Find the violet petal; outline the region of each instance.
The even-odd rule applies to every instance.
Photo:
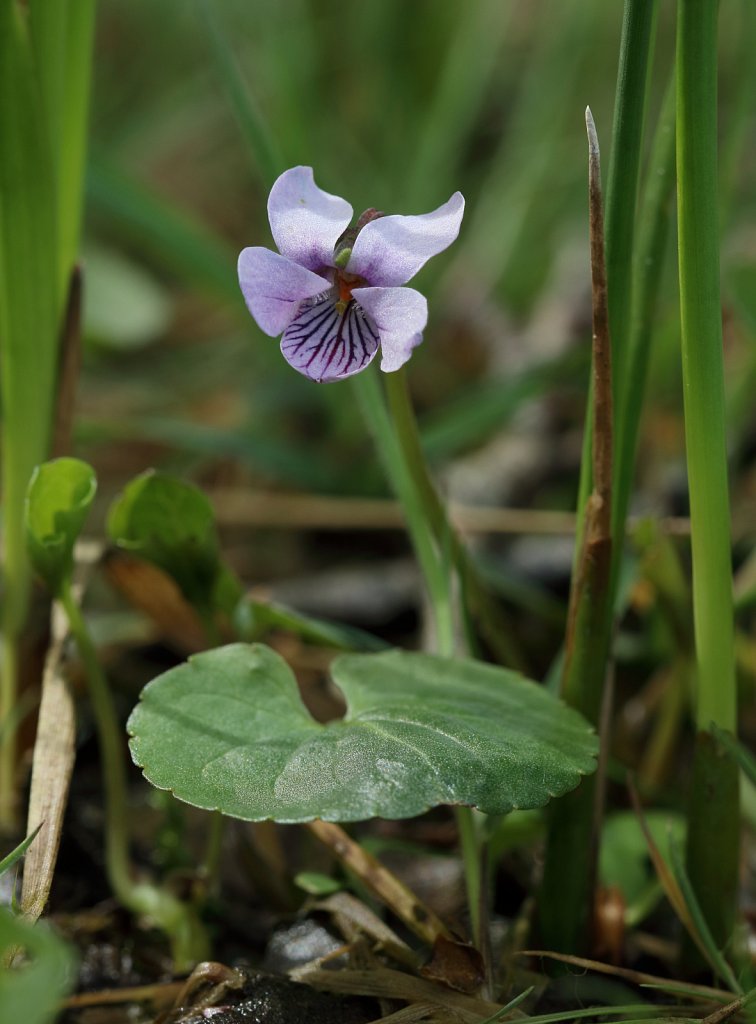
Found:
[[[333,252],[337,240],[349,225],[353,212],[351,205],[343,199],[325,192],[315,185],[311,167],[299,166],[282,173],[272,187],[268,201],[268,214],[272,233],[279,250],[283,255],[311,270],[318,271],[325,267],[333,266]]]
[[[331,288],[331,282],[283,256],[261,247],[248,247],[241,252],[238,262],[238,273],[240,285],[247,307],[262,331],[271,336],[277,336],[287,328],[296,315],[302,302]]]
[[[357,236],[347,268],[349,273],[359,275],[372,285],[393,287],[404,284],[412,278],[430,258],[447,248],[457,238],[466,202],[460,192],[456,192],[447,202],[431,213],[415,216],[392,215],[379,218],[368,223]]]
[[[379,347],[378,332],[365,312],[354,302],[350,302],[341,313],[332,296],[306,304],[286,331],[281,342],[281,351],[287,361],[296,370],[314,381],[323,382],[339,380],[361,371],[372,361]]]
[[[375,287],[353,289],[352,295],[374,324],[379,334],[382,354],[381,370],[388,373],[397,370],[410,358],[412,351],[422,340],[422,332],[426,325],[428,315],[426,298],[413,288]]]

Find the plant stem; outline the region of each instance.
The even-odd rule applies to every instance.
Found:
[[[430,473],[421,442],[420,434],[410,396],[406,373],[403,369],[383,376],[390,411],[404,458],[418,493],[426,521],[429,525],[439,549],[449,554],[456,570],[461,590],[459,609],[468,648],[474,652],[476,645],[473,624],[477,625],[482,636],[501,664],[518,667],[522,664],[508,624],[494,601],[466,547],[451,524]]]
[[[356,378],[364,410],[395,492],[404,509],[414,547],[426,581],[436,619],[436,644],[439,653],[447,657],[453,656],[457,646],[453,609],[452,582],[440,553],[448,544],[457,555],[462,550],[433,484],[422,451],[418,430],[403,370],[384,376],[392,417],[388,415],[380,390],[372,373],[368,371]],[[475,941],[480,944],[480,916],[482,876],[478,835],[472,809],[458,806],[455,811],[461,842],[471,926]],[[432,544],[430,536],[435,535],[436,549]]]
[[[433,610],[439,650],[453,651],[455,631],[447,575],[434,546],[427,516],[427,494],[413,475],[410,461],[407,457],[409,447],[406,432],[402,435],[402,445],[389,415],[377,380],[372,368],[354,378],[353,384],[357,391],[369,429],[372,434],[391,485],[404,510],[410,535],[428,590]]]
[[[123,753],[122,733],[108,685],[79,607],[73,596],[70,581],[63,583],[59,597],[86,671],[90,698],[96,721],[102,761],[105,790],[105,857],[108,880],[118,901],[130,911],[150,917],[171,938],[176,970],[184,970],[205,957],[208,943],[203,928],[191,906],[179,900],[167,890],[149,883],[133,881],[130,868],[127,817],[126,777]]]
[[[709,0],[680,0],[678,7],[677,43],[677,119],[678,235],[686,446],[690,498],[694,619],[697,668],[696,724],[699,731],[694,778],[705,788],[694,792],[690,810],[687,862],[691,882],[716,943],[721,947],[730,939],[734,917],[738,854],[738,804],[737,767],[729,758],[718,755],[710,731],[712,723],[733,734],[736,728],[736,700],[732,582],[719,269],[719,242],[717,164],[717,4]]]

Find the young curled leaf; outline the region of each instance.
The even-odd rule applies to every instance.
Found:
[[[59,595],[61,587],[73,572],[73,551],[98,487],[94,470],[85,462],[72,458],[59,458],[42,464],[34,470],[27,492],[25,511],[27,544],[31,561],[35,570],[55,595]]]
[[[133,479],[111,506],[108,518],[108,533],[113,543],[152,563],[172,577],[190,603],[201,608],[211,607],[214,602],[214,591],[222,567],[212,506],[204,494],[193,485],[156,471],[150,470]]]

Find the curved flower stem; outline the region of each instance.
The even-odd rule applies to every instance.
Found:
[[[688,868],[692,884],[714,939],[720,948],[730,939],[734,918],[738,857],[739,825],[737,765],[717,748],[711,729],[713,723],[729,733],[735,733],[737,719],[731,555],[719,269],[719,214],[717,168],[717,4],[707,0],[680,0],[678,7],[677,43],[677,116],[678,236],[686,445],[690,501],[695,642],[697,665],[696,721],[698,730],[687,846]]]
[[[130,871],[127,819],[126,774],[123,756],[122,733],[107,682],[79,607],[73,596],[70,581],[63,583],[59,597],[86,671],[91,703],[94,712],[101,752],[105,790],[105,856],[108,881],[116,897],[123,906],[134,913],[149,917],[170,937],[176,970],[185,970],[206,957],[208,944],[204,929],[192,906],[179,900],[167,890],[154,884],[134,881]]]
[[[391,416],[395,425],[404,458],[412,474],[425,515],[439,548],[449,554],[456,570],[461,590],[460,615],[468,648],[474,653],[476,646],[472,622],[477,624],[484,639],[502,664],[521,668],[521,659],[507,623],[503,619],[465,546],[451,523],[431,476],[422,447],[419,431],[409,392],[406,373],[403,369],[384,375],[385,385]]]
[[[455,632],[448,576],[433,542],[433,523],[429,523],[427,493],[413,473],[413,460],[408,457],[407,431],[402,432],[398,424],[395,430],[374,372],[372,367],[353,379],[368,427],[372,435],[392,487],[404,510],[410,535],[428,590],[434,615],[439,651],[448,655],[453,653]]]
[[[370,370],[355,378],[365,414],[395,492],[404,509],[412,541],[425,578],[435,617],[437,650],[445,657],[453,656],[457,647],[451,577],[443,555],[444,548],[451,548],[454,561],[463,549],[448,521],[445,511],[433,484],[422,451],[416,421],[408,393],[405,372],[401,370],[384,377],[391,412],[389,416],[374,373]],[[477,946],[481,947],[481,891],[482,879],[479,834],[472,808],[458,806],[455,810],[461,844],[472,933]]]

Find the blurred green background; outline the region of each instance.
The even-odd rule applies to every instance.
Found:
[[[616,0],[190,0],[101,0],[98,14],[85,246],[87,344],[78,406],[77,453],[93,461],[107,490],[148,465],[159,465],[210,484],[355,496],[386,493],[349,384],[315,386],[292,371],[247,314],[237,288],[235,257],[244,245],[272,245],[266,214],[267,190],[280,169],[311,164],[320,187],[348,198],[357,214],[368,205],[399,214],[430,211],[460,188],[468,207],[458,243],[424,269],[415,284],[430,298],[430,323],[409,368],[429,454],[454,497],[571,509],[574,499],[585,396],[590,315],[584,107],[592,106],[607,167],[623,4]],[[727,358],[733,453],[742,471],[737,486],[745,497],[755,492],[747,458],[756,441],[754,405],[756,301],[754,4],[732,1],[721,4],[721,102],[723,267]],[[683,478],[677,293],[672,233],[654,337],[649,401],[641,439],[641,485],[658,511],[675,511],[676,482]],[[650,139],[674,58],[674,3],[662,1],[647,125]],[[540,478],[518,487],[496,486],[496,444],[514,436],[525,439],[522,458],[549,463]],[[533,454],[526,445],[535,433],[548,443]]]

